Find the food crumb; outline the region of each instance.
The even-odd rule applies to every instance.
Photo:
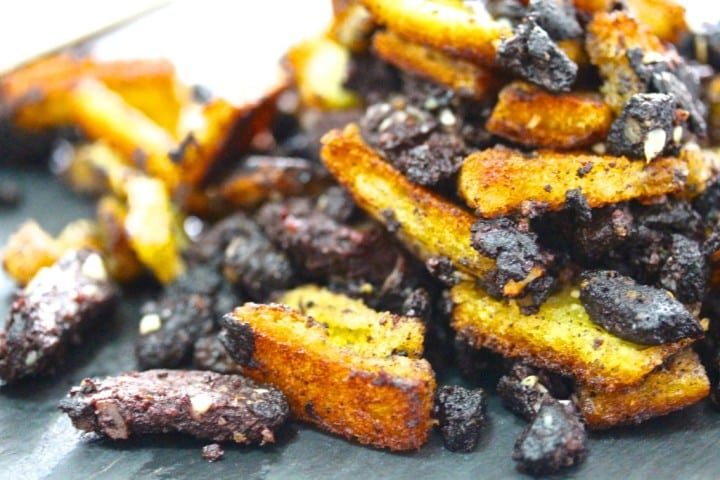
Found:
[[[205,446],[202,449],[202,458],[211,463],[218,461],[222,459],[224,455],[224,451],[221,446],[217,443],[213,443]]]

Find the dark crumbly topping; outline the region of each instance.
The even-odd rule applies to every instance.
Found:
[[[425,263],[426,268],[431,276],[443,283],[446,286],[451,287],[458,283],[459,280],[455,266],[449,258],[445,256],[436,256],[428,259]]]
[[[222,459],[224,455],[224,451],[221,446],[217,443],[213,443],[205,446],[202,449],[202,458],[206,460],[211,463]]]
[[[553,40],[560,40],[579,37],[584,33],[576,18],[576,13],[573,4],[567,0],[530,0],[528,4],[528,16],[532,18],[542,29],[544,29]]]
[[[438,389],[432,415],[438,420],[444,444],[448,450],[462,452],[470,452],[474,450],[479,440],[485,421],[484,411],[486,393],[480,388],[470,390],[460,386],[446,385]]]
[[[547,398],[561,399],[569,397],[571,390],[567,381],[558,375],[526,365],[520,362],[515,362],[506,374],[501,377],[497,385],[497,392],[506,408],[528,421],[534,418],[543,402]]]
[[[696,71],[688,66],[672,47],[668,46],[666,52],[660,56],[649,56],[639,48],[629,49],[627,55],[630,65],[641,80],[646,83],[646,91],[650,93],[658,93],[672,95],[677,108],[687,111],[689,128],[694,134],[705,137],[707,128],[705,119],[706,109],[700,98],[700,82]]]
[[[265,444],[274,442],[276,432],[289,416],[289,406],[283,394],[275,387],[257,384],[251,380],[238,375],[223,375],[211,372],[168,370],[151,370],[143,372],[134,372],[106,378],[86,378],[79,386],[73,387],[68,395],[60,404],[60,409],[69,416],[77,429],[106,435],[112,439],[126,439],[134,435],[175,432],[182,433],[217,442],[231,441],[242,444]]]
[[[233,285],[240,287],[252,300],[259,301],[265,300],[274,292],[286,289],[291,286],[294,276],[294,272],[289,260],[285,254],[274,247],[270,241],[258,230],[251,235],[235,237],[226,248],[223,269],[225,278]]]
[[[17,294],[11,306],[5,329],[0,336],[0,383],[10,383],[25,377],[52,372],[64,358],[85,329],[101,316],[109,312],[116,294],[100,255],[95,251],[84,249],[67,253],[52,266],[41,270],[22,291]]]
[[[701,301],[705,296],[709,273],[709,269],[706,256],[698,242],[679,234],[672,234],[671,246],[666,260],[660,269],[658,282],[660,286],[674,293],[678,300],[686,304],[694,304]]]
[[[373,55],[365,54],[353,54],[350,59],[345,80],[343,86],[356,92],[369,103],[372,103],[386,99],[390,94],[399,90],[401,85],[400,76],[397,70],[392,66]]]
[[[393,158],[393,165],[402,172],[411,181],[422,186],[434,186],[451,177],[458,171],[464,159],[466,152],[465,143],[457,136],[434,132],[424,142],[411,148],[403,150]]]
[[[519,470],[534,475],[547,475],[578,464],[584,460],[587,452],[585,427],[581,420],[577,411],[569,402],[565,404],[553,399],[544,399],[535,417],[522,433],[516,442],[513,450],[512,457],[516,462]]]
[[[555,43],[546,32],[533,19],[529,18],[517,26],[512,37],[502,40],[497,51],[498,61],[501,66],[516,75],[548,90],[554,92],[569,91],[576,79],[578,67]]]
[[[217,334],[212,334],[203,337],[196,341],[193,350],[193,367],[202,370],[208,370],[220,373],[238,373],[240,367],[231,357],[220,340]]]
[[[187,263],[187,270],[163,291],[159,299],[147,303],[143,306],[136,349],[136,357],[140,368],[175,368],[187,363],[191,358],[194,344],[199,338],[216,330],[220,317],[244,301],[243,292],[262,298],[270,294],[264,288],[289,276],[281,267],[287,268],[287,259],[284,264],[282,254],[275,251],[254,220],[239,212],[219,222],[203,233],[184,253]],[[233,285],[229,284],[223,276],[223,266],[228,277],[233,279]],[[262,288],[254,288],[259,278],[266,282]],[[253,253],[252,258],[242,256],[249,250]]]
[[[625,105],[620,115],[611,126],[607,141],[608,152],[613,155],[624,156],[643,159],[650,161],[663,154],[672,154],[677,152],[682,135],[675,142],[675,98],[671,95],[656,93],[634,94]],[[683,126],[677,126],[681,131]]]
[[[586,198],[581,189],[577,188],[578,189],[572,189],[567,191],[565,197],[565,208],[572,216],[575,222],[580,225],[588,225],[592,220],[592,211]]]
[[[509,218],[498,218],[494,219],[479,219],[471,228],[471,240],[473,248],[496,261],[496,273],[492,283],[501,288],[510,280],[520,281],[526,277],[534,266],[550,264],[551,259],[547,253],[542,251],[538,245],[536,235]]]
[[[583,275],[580,292],[580,298],[592,321],[619,337],[639,344],[656,345],[674,342],[686,338],[700,338],[703,334],[702,327],[685,306],[664,290],[639,284],[630,278],[611,271],[593,271]]]
[[[318,280],[338,277],[349,280],[362,280],[380,286],[391,272],[396,262],[399,252],[389,241],[379,227],[372,225],[362,229],[340,223],[302,199],[292,199],[284,202],[266,204],[260,210],[257,217],[265,232],[272,242],[287,254],[296,269],[309,278]]]

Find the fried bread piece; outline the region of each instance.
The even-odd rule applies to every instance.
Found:
[[[526,146],[556,149],[569,149],[590,146],[606,137],[613,119],[613,113],[597,94],[580,92],[553,94],[528,83],[516,81],[503,88],[499,95],[498,100],[486,125],[488,131],[509,140]]]
[[[276,299],[277,303],[289,306],[312,318],[327,328],[328,334],[336,345],[343,346],[351,345],[356,351],[361,352],[366,349],[372,350],[372,355],[380,357],[400,354],[416,359],[421,358],[423,351],[424,329],[420,323],[387,312],[377,313],[362,302],[314,285],[305,285],[286,292]],[[377,344],[364,345],[361,337],[366,335],[375,339],[383,339]],[[394,324],[391,329],[387,327],[388,323]]]
[[[229,353],[241,364],[243,373],[259,381],[276,385],[287,395],[294,418],[312,423],[326,430],[373,446],[395,450],[415,450],[425,443],[432,425],[431,412],[436,385],[432,368],[426,360],[420,359],[423,327],[419,320],[374,312],[357,301],[318,289],[310,292],[306,289],[287,294],[286,301],[295,302],[297,307],[309,308],[319,319],[314,318],[288,306],[275,304],[263,305],[248,303],[224,317],[221,338]],[[376,337],[370,332],[380,332]],[[397,354],[402,351],[409,356]]]
[[[10,237],[2,252],[3,268],[20,286],[24,286],[44,267],[50,266],[68,251],[83,248],[98,248],[100,244],[95,225],[87,220],[77,220],[68,224],[56,238],[52,237],[33,220],[28,220]]]
[[[95,321],[102,319],[112,305],[116,293],[99,254],[89,249],[69,251],[51,266],[41,269],[24,289],[17,295],[12,303],[4,331],[0,332],[0,383],[11,383],[23,378],[51,372],[71,349],[72,344],[77,342],[84,329]]]
[[[618,115],[631,95],[645,91],[645,83],[633,68],[628,57],[628,50],[633,49],[639,49],[646,55],[661,55],[665,52],[665,48],[659,39],[625,12],[597,13],[588,25],[587,29],[586,48],[591,62],[599,68],[601,76],[605,79],[601,89],[607,103]]]
[[[700,168],[703,161],[698,157],[702,153],[695,149],[685,149],[680,157],[662,157],[648,164],[623,157],[577,153],[561,153],[542,149],[531,156],[516,150],[499,146],[470,154],[465,160],[461,168],[458,182],[460,195],[480,216],[493,217],[519,212],[534,204],[550,210],[559,210],[564,208],[568,191],[580,189],[592,208],[634,199],[643,199],[681,191],[689,180],[698,181],[696,171],[691,176],[690,165],[695,169]]]
[[[176,79],[174,66],[168,60],[140,60],[103,62],[91,57],[78,57],[64,52],[44,58],[0,78],[0,103],[8,108],[12,118],[21,127],[32,130],[61,125],[69,121],[67,111],[56,101],[85,78],[94,78],[121,96],[128,103],[141,111],[159,125],[169,131],[176,131],[181,108],[190,93]]]
[[[530,364],[573,376],[580,382],[605,391],[611,391],[638,384],[656,367],[662,364],[664,360],[688,344],[686,340],[667,345],[648,347],[622,340],[592,322],[579,300],[579,292],[569,287],[550,296],[536,314],[523,315],[516,301],[494,299],[470,282],[463,282],[452,288],[451,295],[454,305],[451,323],[454,329],[477,348],[486,347],[511,358],[522,358]]]
[[[241,444],[274,444],[276,431],[284,424],[289,414],[287,401],[281,392],[271,386],[257,384],[251,380],[238,375],[223,375],[211,372],[166,370],[151,370],[143,372],[132,372],[105,378],[86,378],[60,402],[59,409],[68,415],[76,428],[84,431],[101,433],[114,440],[128,438],[134,435],[177,432],[215,441],[231,441]]]
[[[363,142],[356,125],[350,125],[342,132],[336,130],[328,133],[323,139],[322,157],[328,169],[351,194],[357,204],[378,221],[382,223],[424,261],[434,257],[446,256],[458,270],[482,279],[488,278],[494,274],[495,260],[482,255],[471,246],[470,231],[475,218],[461,208],[426,189],[411,183]],[[543,267],[535,265],[523,281],[510,280],[500,288],[506,296],[519,296],[527,283],[543,275]]]
[[[593,429],[603,429],[625,424],[637,424],[654,417],[664,415],[696,403],[708,395],[710,387],[707,375],[696,353],[690,349],[678,353],[668,360],[666,364],[650,374],[638,385],[614,392],[605,392],[583,386],[578,387],[578,404],[588,426]]]
[[[139,110],[126,103],[122,97],[95,80],[84,80],[71,90],[67,97],[72,123],[82,129],[90,139],[102,139],[115,149],[127,159],[132,160],[150,174],[163,180],[171,189],[176,187],[179,181],[178,167],[167,154],[174,149],[175,141],[172,135],[157,124]]]
[[[144,269],[131,245],[130,237],[125,227],[128,211],[124,203],[117,198],[107,194],[98,202],[96,210],[96,218],[99,244],[107,267],[111,277],[122,283],[127,283],[135,279],[143,273]]]
[[[346,89],[343,85],[348,69],[350,57],[349,50],[342,45],[327,37],[318,37],[313,39],[306,40],[291,48],[287,55],[287,59],[294,76],[303,104],[310,106],[325,109],[341,109],[353,107],[359,103],[359,99],[353,92]]]
[[[222,184],[220,188],[220,194],[232,207],[245,208],[252,208],[267,200],[279,196],[288,197],[316,193],[326,184],[327,173],[323,171],[314,163],[302,158],[265,156],[254,155],[246,158],[239,170],[233,173]]]
[[[371,16],[367,9],[361,5],[358,1],[353,0],[347,5],[336,11],[328,31],[328,36],[351,51],[357,53],[361,53],[366,52],[370,44],[370,37],[375,26]]]
[[[499,86],[499,75],[495,72],[462,59],[453,57],[437,49],[409,41],[390,31],[383,31],[375,34],[372,41],[373,49],[376,55],[391,64],[406,72],[410,72],[429,79],[462,95],[481,100],[491,97],[497,90]]]
[[[149,268],[161,282],[166,283],[171,281],[185,269],[179,253],[186,240],[179,227],[179,214],[171,203],[167,187],[163,182],[125,164],[124,159],[119,153],[101,141],[77,147],[70,162],[79,164],[70,171],[81,172],[124,201],[127,206],[124,227],[130,243],[140,261]],[[78,179],[71,177],[71,183],[77,181],[82,182],[88,179]]]
[[[662,40],[675,43],[679,41],[683,33],[687,32],[688,28],[685,16],[685,8],[679,3],[674,0],[625,0],[629,12],[633,16],[654,34]],[[606,12],[612,9],[613,0],[573,0],[575,7],[584,13],[590,14],[598,12]]]
[[[496,65],[496,47],[501,38],[511,36],[511,28],[507,24],[496,21],[482,7],[474,8],[459,0],[362,0],[362,4],[369,10],[377,23],[384,25],[390,30],[410,40],[439,49],[449,54],[459,56],[489,66]]]

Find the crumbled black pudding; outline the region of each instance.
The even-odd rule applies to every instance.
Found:
[[[703,334],[703,329],[686,307],[665,290],[638,284],[632,279],[621,275],[613,271],[595,271],[585,273],[581,283],[580,298],[592,321],[619,337],[632,342],[648,345],[656,345],[674,342],[686,338],[700,338]]]
[[[571,390],[566,380],[555,374],[529,366],[520,362],[515,362],[506,374],[501,377],[497,385],[497,393],[501,398],[504,406],[512,412],[530,422],[535,416],[546,398],[567,398]]]
[[[485,279],[500,290],[510,280],[519,281],[525,279],[535,265],[548,265],[552,259],[548,253],[541,250],[537,242],[537,236],[527,228],[526,224],[518,223],[505,217],[493,219],[479,219],[471,228],[471,240],[473,248],[496,261],[496,270],[492,279]]]
[[[517,463],[518,469],[532,475],[548,475],[578,464],[584,460],[587,452],[585,427],[580,419],[577,411],[568,401],[567,404],[551,399],[544,399],[535,417],[522,433],[516,442],[513,450],[512,457]]]
[[[575,9],[572,3],[566,0],[530,0],[528,4],[528,15],[554,40],[560,40],[580,37],[583,32],[582,28],[577,20]]]
[[[607,140],[607,149],[610,154],[619,156],[624,155],[649,161],[665,153],[676,151],[682,137],[675,142],[674,138],[675,100],[671,95],[656,93],[635,94],[627,102],[620,115],[612,124]]]
[[[569,91],[576,79],[578,67],[557,45],[543,29],[532,19],[527,19],[517,26],[513,36],[501,42],[497,51],[498,61],[501,66],[516,75],[548,90],[554,92]]]
[[[439,388],[437,392],[433,412],[434,417],[438,420],[445,447],[449,450],[459,452],[471,452],[476,448],[485,422],[484,408],[485,402],[485,392],[480,388],[472,390],[459,386],[451,386],[447,385]]]
[[[83,332],[97,320],[108,314],[116,297],[116,292],[98,252],[85,249],[67,253],[51,267],[42,269],[25,288],[17,293],[10,308],[4,331],[0,332],[0,383],[11,383],[26,377],[54,372],[67,355],[73,344],[79,341]]]
[[[60,402],[59,408],[69,416],[75,427],[83,431],[100,433],[112,439],[126,439],[134,435],[178,432],[217,442],[231,441],[241,444],[266,444],[275,442],[275,433],[289,417],[289,407],[285,396],[273,386],[260,384],[239,375],[223,375],[211,372],[171,370],[151,370],[143,372],[134,372],[106,378],[87,378],[71,389],[67,397]]]

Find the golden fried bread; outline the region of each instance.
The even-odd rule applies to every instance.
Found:
[[[509,140],[526,146],[556,149],[569,149],[589,146],[605,139],[613,119],[613,113],[596,93],[575,92],[555,94],[525,82],[516,81],[503,88],[499,95],[498,100],[486,125],[488,131]]]
[[[496,46],[502,38],[511,36],[510,25],[496,21],[485,11],[479,11],[459,0],[361,0],[363,5],[371,12],[375,21],[407,39],[439,49],[449,54],[459,56],[489,66],[495,65]]]
[[[575,289],[567,288],[552,295],[540,307],[537,313],[528,315],[522,314],[516,300],[496,300],[470,282],[462,282],[451,289],[451,297],[454,305],[451,323],[457,334],[477,348],[484,347],[511,358],[520,358],[535,366],[574,376],[579,382],[604,391],[613,391],[640,383],[654,368],[662,364],[664,360],[687,345],[687,341],[651,347],[635,344],[618,338],[592,322],[578,298],[580,293]]]
[[[645,55],[663,54],[666,50],[661,41],[646,28],[626,12],[618,11],[610,13],[597,13],[587,27],[586,47],[591,63],[597,67],[604,81],[601,90],[608,105],[618,114],[631,96],[645,91],[645,84],[632,67],[627,54],[630,49],[638,48],[642,50]]]
[[[591,388],[580,386],[578,392],[578,403],[587,424],[591,429],[602,429],[625,424],[634,424],[684,408],[699,401],[708,395],[710,387],[708,377],[696,353],[689,349],[678,353],[668,360],[666,364],[650,374],[638,385],[614,392],[599,392]]]
[[[482,255],[471,246],[470,230],[475,218],[460,207],[430,191],[412,183],[385,161],[363,141],[356,125],[349,125],[344,131],[332,130],[323,138],[321,155],[327,168],[350,193],[358,205],[378,221],[384,224],[411,250],[423,260],[439,256],[447,256],[458,270],[479,278],[484,278],[494,271],[495,261]],[[523,282],[509,281],[504,288],[504,293],[509,296],[520,295],[526,284],[543,274],[543,268],[537,265]]]
[[[499,74],[490,70],[462,59],[453,57],[437,49],[412,42],[390,31],[385,31],[374,34],[372,43],[373,49],[377,56],[400,69],[426,78],[436,83],[444,86],[464,96],[468,96],[478,99],[485,99],[491,97],[497,90],[499,86]]]
[[[294,46],[287,54],[287,59],[304,105],[325,109],[341,109],[353,107],[359,103],[357,96],[343,86],[347,71],[350,57],[349,50],[340,44],[329,38],[323,36],[312,39],[306,40]]]
[[[421,335],[422,327],[416,320],[397,317],[383,325],[379,323],[384,314],[356,310],[349,316],[354,325],[346,325],[341,309],[334,312],[314,310],[327,324],[288,306],[275,304],[261,305],[248,303],[224,318],[226,338],[236,347],[235,356],[242,351],[250,352],[242,370],[244,374],[259,381],[275,385],[285,393],[295,418],[312,423],[326,430],[373,446],[395,450],[414,450],[426,442],[432,423],[430,416],[436,383],[430,364],[425,360],[387,353],[402,350],[409,343],[405,337],[392,337],[397,328],[415,329],[414,336]],[[369,338],[367,332],[371,330],[390,334]],[[409,326],[401,325],[405,322],[412,322]],[[295,301],[290,293],[289,301]]]
[[[466,158],[461,168],[458,183],[460,196],[481,216],[494,217],[516,213],[533,204],[538,204],[550,210],[558,210],[563,208],[567,191],[580,188],[592,208],[634,199],[642,199],[681,191],[689,180],[700,183],[699,171],[690,171],[691,164],[695,169],[701,168],[700,151],[687,149],[680,157],[662,157],[650,163],[618,157],[580,153],[567,153],[545,150],[541,150],[532,155],[527,155],[517,150],[499,146],[476,152]]]

